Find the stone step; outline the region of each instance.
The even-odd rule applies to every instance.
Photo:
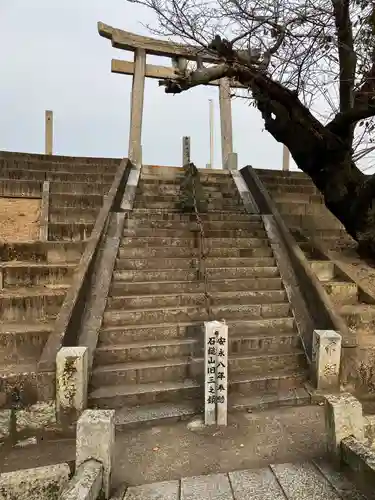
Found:
[[[170,210],[172,209],[179,210],[178,204],[178,200],[172,201],[149,201],[142,197],[138,198],[138,200],[136,196],[134,203],[134,208],[137,209],[141,208],[156,209],[161,209]],[[210,201],[207,205],[207,210],[209,211],[214,210],[223,211],[227,210],[232,212],[237,210],[243,213],[244,209],[242,202],[234,200],[232,201],[228,199],[224,201],[220,200],[216,200]]]
[[[298,170],[294,171],[293,170],[285,171],[281,170],[265,169],[258,169],[258,168],[254,170],[260,178],[272,176],[273,178],[282,179],[300,179],[307,180],[311,183],[311,180],[309,176],[303,172]]]
[[[290,185],[305,187],[305,186],[309,187],[311,186],[315,187],[312,181],[309,177],[282,176],[270,174],[261,174],[259,177],[265,185],[272,185],[276,184],[285,186],[286,190]]]
[[[204,282],[179,282],[139,282],[135,283],[124,281],[112,282],[109,295],[112,297],[132,295],[144,295],[146,296],[162,294],[201,293],[204,293],[205,289]],[[207,283],[207,291],[211,293],[216,292],[233,292],[261,290],[281,290],[283,287],[282,282],[280,277],[272,278],[257,278],[224,280],[211,281]]]
[[[298,204],[324,204],[324,199],[322,195],[317,194],[313,195],[306,193],[293,192],[289,193],[288,191],[284,191],[280,190],[279,192],[270,192],[270,196],[276,204],[286,203],[291,204],[293,203]]]
[[[310,261],[309,263],[312,270],[316,275],[320,281],[331,281],[334,279],[335,275],[335,267],[333,262],[328,260],[324,261],[320,261],[319,260],[315,261]]]
[[[187,269],[196,270],[199,266],[199,258],[194,258],[179,257],[175,258],[171,258],[127,259],[117,259],[115,270],[135,270],[156,269],[160,270],[165,269],[180,269],[178,270]],[[217,257],[209,257],[204,259],[204,262],[206,269],[221,267],[221,268],[238,267],[273,267],[276,265],[274,257],[259,257],[255,258],[249,257],[231,257],[227,258]]]
[[[0,364],[25,362],[38,359],[42,351],[44,345],[50,334],[53,330],[53,322],[43,321],[34,321],[28,320],[27,322],[23,321],[19,323],[13,322],[9,323],[4,321],[0,325]]]
[[[87,223],[82,222],[72,223],[52,222],[48,224],[48,236],[49,240],[54,241],[80,241],[89,239],[95,222]]]
[[[196,220],[188,221],[147,220],[133,219],[130,217],[126,222],[126,228],[131,229],[149,229],[174,230],[177,232],[183,230],[196,231],[200,229],[200,225]],[[258,220],[252,221],[254,220],[226,221],[228,220],[212,221],[202,220],[202,225],[204,232],[218,230],[229,230],[231,231],[236,229],[240,230],[258,230],[264,227],[262,222]]]
[[[5,179],[0,177],[0,197],[19,197],[40,198],[42,191],[42,182],[38,181],[24,180],[13,180]]]
[[[187,357],[184,362],[203,362],[203,336],[200,338],[196,336],[188,338],[166,338],[154,340],[146,340],[139,338],[131,343],[123,344],[103,343],[100,339],[95,355],[94,362],[95,366],[112,364],[154,360],[164,361],[171,358],[182,358]],[[257,331],[252,334],[244,335],[230,335],[228,342],[229,355],[237,358],[243,355],[259,356],[265,354],[301,354],[301,339],[296,331],[278,332]]]
[[[160,247],[120,247],[118,255],[118,259],[146,259],[151,258],[155,259],[182,258],[190,258],[199,256],[199,252],[198,248],[176,246],[166,247],[158,246]],[[263,246],[255,246],[252,248],[245,248],[221,247],[205,249],[206,258],[241,258],[272,257],[273,253],[271,248],[267,244],[267,240],[260,240],[264,243]]]
[[[338,308],[339,314],[343,317],[347,324],[350,329],[352,329],[358,333],[368,334],[372,336],[374,331],[375,325],[375,305],[363,304],[357,304],[355,305],[343,305]]]
[[[191,248],[198,248],[198,243],[195,237],[186,237],[188,238],[174,237],[147,236],[143,237],[132,237],[122,238],[120,245],[121,247],[142,248],[178,247]],[[268,238],[264,235],[261,237],[249,237],[227,238],[204,238],[204,244],[205,250],[220,248],[239,248],[244,249],[265,246],[269,246]]]
[[[67,223],[71,224],[78,223],[95,223],[97,217],[99,212],[98,208],[87,208],[83,209],[79,207],[54,207],[49,214],[49,219],[50,223]]]
[[[331,213],[327,211],[327,213],[322,215],[284,215],[284,220],[288,225],[290,227],[296,227],[305,228],[312,231],[331,230],[338,230],[343,229],[343,226],[339,220],[334,217]]]
[[[103,196],[108,193],[112,183],[97,183],[75,182],[50,182],[50,195],[52,198],[54,194],[80,194],[85,195],[90,194],[99,195]]]
[[[333,304],[339,305],[350,304],[354,304],[358,303],[358,287],[355,282],[343,281],[332,280],[327,282],[327,281],[323,283],[325,290]]]
[[[122,325],[160,323],[176,323],[196,321],[208,321],[208,314],[205,307],[194,306],[186,307],[165,307],[162,309],[156,308],[125,310],[109,310],[105,311],[102,325],[105,327],[109,326]],[[243,304],[217,305],[211,307],[212,316],[217,319],[224,319],[228,321],[235,319],[257,319],[279,317],[286,317],[291,315],[291,310],[289,302],[283,302],[279,303],[259,304]]]
[[[85,242],[51,242],[33,241],[31,242],[13,242],[15,243],[0,242],[0,261],[4,262],[17,260],[22,261],[58,263],[71,263],[78,262],[81,256],[85,246]]]
[[[320,194],[318,190],[315,186],[311,184],[305,185],[299,185],[279,183],[278,182],[272,183],[267,182],[265,185],[268,191],[272,193],[283,193],[284,191],[290,193],[298,193],[310,195],[315,195]]]
[[[334,217],[327,209],[324,204],[312,203],[314,204],[303,203],[299,203],[291,202],[285,201],[287,202],[278,202],[277,205],[279,213],[284,217],[288,215],[313,216],[321,216],[319,217],[328,216]]]
[[[190,214],[175,212],[168,212],[164,210],[134,209],[130,215],[131,219],[136,220],[162,221],[174,222],[196,220],[195,214]],[[200,215],[201,220],[206,221],[262,221],[261,216],[245,213],[225,211],[217,211],[213,212],[201,214]]]
[[[50,289],[46,287],[31,287],[26,289],[18,288],[13,289],[7,288],[0,291],[0,321],[26,321],[38,319],[47,319],[55,317],[58,313],[64,300],[66,292],[66,288]]]
[[[150,341],[174,338],[203,338],[204,334],[204,326],[202,322],[181,322],[179,323],[160,323],[145,325],[117,325],[107,326],[103,325],[100,332],[99,345],[125,344],[139,340]],[[295,326],[293,317],[289,316],[288,317],[270,318],[260,318],[252,320],[237,320],[227,321],[228,326],[230,333],[230,337],[265,336],[284,335],[295,335]]]
[[[132,344],[118,345],[103,345],[96,348],[94,359],[94,365],[97,366],[113,364],[145,361],[158,360],[162,362],[169,358],[182,358],[186,357],[186,361],[190,358],[201,354],[202,349],[197,339],[170,339],[151,342],[147,341],[138,341]]]
[[[53,171],[38,169],[33,170],[28,168],[20,169],[12,169],[0,168],[0,176],[3,178],[18,180],[27,180],[44,181],[46,180],[54,182],[65,182],[72,183],[77,182],[98,183],[111,184],[115,174],[97,173],[92,173],[88,172],[84,173],[70,172],[65,172]]]
[[[52,211],[56,208],[67,208],[71,207],[84,209],[89,208],[89,209],[94,208],[100,209],[103,203],[103,196],[98,194],[83,194],[79,195],[71,193],[55,193],[50,196],[50,210]]]
[[[0,172],[3,170],[29,170],[38,171],[38,170],[51,173],[55,172],[61,174],[77,174],[81,175],[90,174],[96,174],[100,175],[109,174],[115,175],[116,172],[120,163],[114,164],[97,163],[99,164],[85,162],[53,161],[46,159],[40,159],[0,158]]]
[[[122,309],[130,310],[134,309],[149,308],[179,307],[194,306],[204,306],[206,299],[204,293],[179,293],[177,292],[173,294],[162,294],[154,295],[150,294],[146,295],[121,296],[111,297],[107,298],[107,311],[111,310]],[[283,290],[262,290],[248,291],[216,292],[210,293],[210,304],[214,306],[224,304],[250,304],[263,302],[272,303],[277,302],[279,303],[287,300],[286,292]]]
[[[28,153],[18,152],[0,151],[0,160],[19,162],[29,162],[38,165],[55,164],[59,166],[64,165],[70,165],[74,166],[79,165],[97,165],[103,168],[108,168],[112,166],[118,166],[123,158],[88,157],[81,157],[58,155],[51,155]]]
[[[131,229],[125,228],[123,232],[124,237],[138,238],[147,237],[154,237],[152,236],[171,238],[171,237],[178,238],[198,238],[200,231],[192,231],[188,229],[160,229],[156,228],[152,229],[141,228],[137,229]],[[204,230],[204,239],[215,238],[239,238],[243,237],[254,238],[266,238],[266,231],[260,224],[258,228],[251,229],[230,229]]]
[[[137,192],[141,195],[150,195],[150,193],[154,193],[158,196],[163,196],[163,195],[179,197],[181,193],[181,189],[180,184],[176,183],[173,184],[169,183],[164,183],[146,182],[141,179],[137,187]],[[202,183],[203,192],[205,196],[217,195],[220,196],[220,194],[236,194],[236,188],[235,184],[224,183],[220,183],[212,184]]]
[[[146,359],[146,353],[151,351],[156,357],[156,346],[144,347],[145,352],[140,360],[128,359],[130,348],[122,350],[122,356],[113,349],[107,350],[105,356],[102,350],[98,358],[108,360],[108,364],[94,367],[91,385],[95,389],[105,386],[128,384],[138,384],[162,382],[182,382],[186,379],[198,380],[203,386],[204,380],[204,358],[191,358],[174,356],[169,359],[156,358],[152,357]],[[295,348],[292,352],[232,355],[229,357],[228,374],[229,380],[245,370],[248,376],[255,376],[271,370],[282,370],[286,367],[290,370],[298,370],[305,365],[305,354]],[[170,345],[163,350],[168,353],[172,350]]]
[[[148,186],[146,187],[141,185],[137,185],[136,198],[152,201],[167,201],[174,202],[181,197],[180,188],[176,186],[175,192],[165,192],[160,189],[160,185],[154,186]],[[215,201],[219,200],[223,201],[228,200],[236,200],[238,203],[241,199],[235,185],[231,186],[226,186],[222,189],[216,189],[210,190],[208,186],[203,187],[203,196],[206,201]]]
[[[5,289],[10,286],[26,286],[26,287],[34,285],[69,285],[74,272],[76,268],[75,264],[62,263],[60,264],[29,263],[13,261],[14,262],[1,263],[0,268],[3,273],[3,286]]]
[[[114,272],[113,277],[115,281],[121,281],[144,282],[151,281],[155,282],[166,281],[198,281],[198,270],[176,269],[169,269],[165,270],[155,269],[144,270],[118,270]],[[206,274],[208,279],[215,280],[254,278],[259,277],[279,277],[279,272],[276,266],[263,267],[237,267],[215,268],[210,268],[206,269]]]
[[[89,396],[89,403],[91,407],[108,408],[121,408],[125,406],[136,406],[142,404],[149,404],[161,402],[179,402],[189,400],[203,400],[204,395],[203,386],[192,380],[186,379],[182,382],[164,382],[145,384],[114,385],[101,387],[91,392]],[[286,371],[268,373],[260,376],[238,375],[229,382],[229,397],[228,406],[231,407],[231,393],[237,394],[247,395],[271,392],[283,391],[291,389],[299,388],[307,378],[307,374],[304,370],[295,372],[284,370]]]
[[[164,166],[146,165],[142,165],[141,176],[142,180],[146,178],[172,179],[176,179],[180,180],[186,175],[182,167],[170,167]],[[232,179],[230,172],[221,169],[209,170],[198,168],[199,173],[199,177],[202,182],[208,182],[212,181],[221,182],[227,182]]]

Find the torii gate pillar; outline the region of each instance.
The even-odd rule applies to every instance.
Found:
[[[140,165],[141,161],[141,146],[142,126],[144,95],[146,68],[146,50],[137,48],[134,53],[134,70],[132,86],[131,99],[130,127],[128,157],[134,165]]]

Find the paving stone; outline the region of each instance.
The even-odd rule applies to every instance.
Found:
[[[198,476],[190,478],[183,478],[181,481],[181,500],[233,500],[233,497],[228,476],[225,474],[212,474],[214,475]]]
[[[301,464],[292,464],[272,465],[271,467],[285,493],[288,500],[341,500],[329,483],[313,464],[309,463],[303,463]]]
[[[129,487],[125,495],[124,500],[179,500],[179,481],[166,481],[168,482],[163,482],[133,487]]]
[[[275,476],[270,468],[263,468],[265,469],[254,470],[236,471],[228,474],[229,476],[232,487],[235,500],[285,500],[285,497]]]

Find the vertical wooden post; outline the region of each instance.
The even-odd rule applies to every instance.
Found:
[[[146,66],[146,53],[144,49],[136,49],[134,56],[134,72],[132,85],[131,102],[130,130],[129,139],[129,143],[128,158],[135,164],[139,164],[140,158],[140,153],[142,130],[143,107],[144,99],[145,74]]]
[[[211,98],[209,101],[209,118],[210,138],[210,159],[209,168],[213,169],[214,163],[213,157],[214,155],[214,114],[213,101]]]
[[[283,146],[283,157],[282,170],[285,171],[289,171],[289,167],[290,155],[288,148],[284,145]]]
[[[53,153],[53,111],[49,110],[45,110],[45,154],[48,155],[52,155]]]
[[[44,181],[43,184],[41,204],[40,225],[40,241],[48,241],[48,235],[49,213],[49,208],[50,186],[50,181]]]
[[[228,78],[220,78],[219,93],[220,110],[221,132],[222,162],[223,169],[227,169],[227,162],[229,153],[233,152],[232,123],[231,99],[230,92],[230,82]]]
[[[190,163],[191,159],[190,148],[190,137],[188,136],[184,136],[182,139],[182,146],[183,150],[182,159],[182,166],[184,166]]]

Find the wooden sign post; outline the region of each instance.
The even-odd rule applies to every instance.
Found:
[[[210,322],[205,322],[205,425],[227,425],[227,406],[228,384],[228,326],[223,322],[214,321]]]

